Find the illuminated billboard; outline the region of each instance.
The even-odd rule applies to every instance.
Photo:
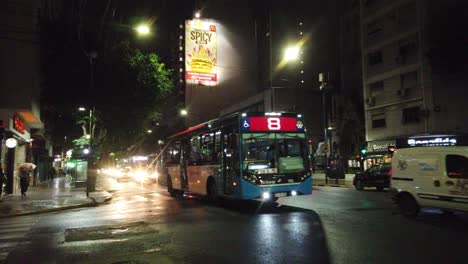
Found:
[[[207,85],[216,85],[217,81],[216,62],[217,64],[217,26],[212,22],[196,19],[194,20],[186,20],[185,31],[185,54],[186,82]]]

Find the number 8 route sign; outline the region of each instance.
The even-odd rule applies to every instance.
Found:
[[[304,132],[304,127],[303,122],[301,118],[291,117],[243,117],[241,121],[241,129],[246,132],[255,132],[268,131],[275,132],[273,131],[284,132]]]

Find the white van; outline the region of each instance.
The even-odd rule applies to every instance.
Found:
[[[416,216],[421,207],[432,207],[439,208],[443,210],[468,211],[468,146],[448,146],[444,147],[417,147],[402,149],[397,149],[394,153],[392,160],[392,177],[391,181],[393,197],[404,215],[409,216]]]

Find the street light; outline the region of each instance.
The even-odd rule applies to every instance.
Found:
[[[186,109],[182,109],[181,111],[180,109],[180,115],[185,116],[189,115],[188,114],[188,111]]]
[[[138,25],[135,29],[136,30],[138,34],[142,36],[149,35],[150,31],[150,29],[148,25],[146,24],[142,24]]]
[[[87,110],[85,109],[87,108],[82,107],[79,107],[78,110],[82,112]]]
[[[290,47],[288,47],[285,49],[284,56],[284,60],[286,61],[290,61],[297,60],[299,56],[299,52],[300,52],[298,47],[294,46]]]
[[[200,11],[196,11],[195,14],[195,18],[199,19],[201,16],[201,15]]]

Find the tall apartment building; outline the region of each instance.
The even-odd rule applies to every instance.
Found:
[[[447,69],[440,71],[441,61],[450,64],[450,55],[455,51],[447,49],[441,51],[445,41],[440,36],[451,36],[459,34],[456,29],[461,25],[450,22],[457,20],[450,17],[463,15],[450,12],[459,9],[463,10],[462,5],[466,7],[466,2],[453,0],[444,1],[428,0],[360,0],[360,10],[361,40],[366,132],[369,154],[385,154],[388,146],[407,146],[409,141],[418,136],[424,136],[426,144],[440,144],[436,141],[450,140],[468,132],[468,105],[464,101],[467,95],[466,84],[466,77],[459,73],[460,67],[454,67],[453,71]],[[437,57],[442,53],[442,58],[446,54],[446,60],[437,61]],[[454,42],[453,47],[457,47]]]
[[[38,1],[16,0],[9,0],[1,3],[0,15],[0,121],[2,126],[0,130],[0,161],[7,177],[6,193],[16,193],[19,189],[18,166],[25,162],[33,162],[38,165],[34,179],[44,180],[51,164],[51,147],[44,134],[44,124],[41,118],[40,99],[41,83],[42,79],[40,55],[39,21],[40,13],[50,9]],[[16,142],[16,146],[8,144],[12,142]]]

